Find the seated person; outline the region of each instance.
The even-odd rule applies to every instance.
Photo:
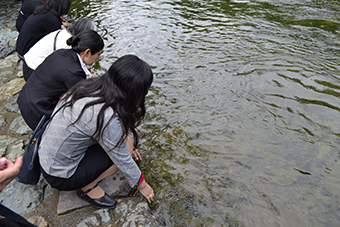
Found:
[[[23,71],[24,79],[27,81],[29,77],[32,73],[45,59],[48,56],[58,49],[70,49],[71,47],[67,45],[66,41],[72,36],[77,36],[81,32],[89,29],[97,31],[97,27],[89,18],[83,18],[79,20],[73,25],[66,29],[59,29],[48,34],[41,39],[33,46],[30,49],[24,56],[23,67]],[[87,72],[87,77],[91,76],[91,72]]]
[[[19,33],[20,33],[22,27],[27,18],[32,14],[37,6],[41,6],[43,4],[43,0],[27,0],[22,2],[22,6],[19,12],[19,14],[16,21],[16,28]]]
[[[108,71],[101,76],[80,81],[63,96],[56,109],[62,108],[53,118],[43,134],[39,151],[39,158],[43,176],[52,187],[61,190],[77,190],[77,195],[98,208],[116,208],[117,202],[107,194],[96,184],[113,173],[119,168],[126,177],[131,188],[138,188],[141,193],[150,203],[154,197],[153,189],[146,182],[143,174],[132,157],[139,157],[138,151],[133,148],[137,146],[139,138],[136,129],[145,115],[145,98],[153,80],[153,74],[149,65],[134,55],[126,55],[114,62]],[[134,145],[128,135],[128,131],[133,132]]]
[[[64,15],[66,15],[70,8],[71,0],[46,0],[43,5],[36,7],[33,14],[26,20],[21,29],[20,33],[18,37],[16,46],[16,50],[21,59],[33,45],[43,37],[51,32],[62,28],[62,25],[68,26],[68,22],[64,19]]]
[[[47,57],[43,63],[34,71],[20,92],[17,102],[22,115],[26,123],[31,129],[35,129],[43,115],[49,118],[53,110],[58,102],[60,97],[80,80],[86,79],[86,69],[85,65],[92,65],[99,57],[103,50],[104,44],[103,40],[97,32],[92,30],[87,30],[74,37],[73,36],[67,40],[67,44],[73,47],[70,49],[61,49],[56,51]]]

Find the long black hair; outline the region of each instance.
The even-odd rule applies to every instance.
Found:
[[[43,14],[48,12],[49,11],[53,12],[57,17],[59,17],[65,15],[69,12],[71,4],[71,0],[45,0],[45,1],[42,5],[35,8],[34,13],[35,14]]]
[[[94,54],[98,52],[104,48],[104,42],[100,35],[95,31],[93,30],[85,30],[74,36],[70,37],[67,41],[67,45],[71,46],[73,50],[79,54],[87,49],[91,49],[91,54]]]
[[[97,104],[104,103],[97,117],[96,130],[91,138],[97,141],[103,134],[103,132],[109,123],[115,116],[114,114],[108,123],[104,127],[104,113],[107,108],[112,108],[119,118],[122,124],[123,133],[119,141],[116,145],[120,147],[130,130],[133,134],[135,148],[138,145],[139,139],[136,129],[145,115],[145,98],[153,80],[153,74],[149,65],[135,55],[125,55],[114,62],[107,72],[100,77],[83,80],[79,82],[67,92],[61,101],[64,102],[69,101],[65,107],[72,107],[77,100],[87,97],[97,97],[99,98],[86,104],[80,113],[76,121],[71,124],[75,124],[80,119],[86,108]]]

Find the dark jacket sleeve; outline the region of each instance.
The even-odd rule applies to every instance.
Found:
[[[35,127],[43,115],[50,116],[53,110],[57,104],[61,96],[77,83],[86,78],[86,74],[82,69],[76,53],[72,50],[60,49],[48,56],[42,64],[35,70],[27,81],[20,93],[17,101],[22,115],[25,121],[31,128],[35,128]]]
[[[22,56],[27,53],[28,50],[38,41],[46,35],[53,31],[60,29],[62,24],[59,18],[50,11],[44,14],[33,14],[27,18],[21,29],[20,33],[17,40],[16,51]]]
[[[51,12],[47,12],[44,21],[48,21],[50,23],[43,23],[43,25],[47,32],[44,36],[49,33],[59,29],[61,29],[61,24],[62,24],[59,18]]]
[[[73,76],[71,76],[66,80],[64,80],[64,84],[68,91],[71,88],[77,83],[82,80],[86,78],[86,76],[84,72],[81,68],[72,72],[70,72],[66,73]],[[85,77],[83,76],[85,75]]]

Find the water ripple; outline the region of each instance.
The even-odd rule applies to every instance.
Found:
[[[74,0],[70,21],[83,16],[88,16],[96,22],[105,41],[105,47],[101,59],[91,70],[95,73],[103,73],[117,57],[130,53],[135,53],[150,64],[155,74],[155,79],[147,98],[147,114],[141,127],[142,143],[139,149],[144,157],[141,167],[155,190],[159,203],[150,206],[162,226],[335,226],[340,223],[340,215],[333,211],[339,209],[339,202],[328,198],[337,198],[335,175],[340,173],[339,162],[340,126],[339,120],[340,102],[340,77],[339,4],[334,1],[281,0],[277,1],[222,1],[218,0],[202,1],[183,0],[133,1],[118,1],[104,0],[86,1]],[[327,201],[327,207],[320,201]]]

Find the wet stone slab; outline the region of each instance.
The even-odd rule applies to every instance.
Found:
[[[47,184],[42,178],[37,185],[28,185],[22,184],[13,179],[0,194],[0,202],[5,206],[13,210],[19,214],[22,214],[34,210],[37,206],[41,204],[41,203],[44,198],[44,188],[46,188]]]
[[[99,183],[99,186],[108,194],[114,198],[127,196],[131,189],[127,181],[123,175],[119,170],[118,172],[106,178]],[[60,191],[59,196],[59,201],[57,211],[58,214],[63,214],[71,211],[77,209],[87,206],[92,205],[87,202],[81,199],[77,196],[76,191]]]
[[[24,120],[22,116],[19,116],[13,120],[9,127],[8,131],[19,136],[27,135],[32,131],[27,125]]]
[[[0,135],[0,157],[5,157],[12,161],[15,161],[18,156],[23,155],[24,151],[23,149],[24,143],[25,142],[21,139],[18,139],[13,137],[4,135]]]
[[[2,86],[0,88],[0,101],[5,100],[6,100],[19,93],[24,85],[25,84],[25,80],[22,78],[17,78],[8,82]]]
[[[19,115],[21,115],[18,104],[17,103],[18,94],[14,95],[8,99],[4,103],[0,108],[0,113],[15,113]]]

